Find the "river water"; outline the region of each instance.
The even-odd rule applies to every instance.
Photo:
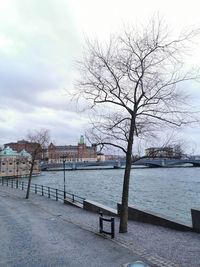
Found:
[[[200,208],[200,168],[195,168],[189,167],[187,168],[140,168],[132,169],[130,182],[129,199],[129,204],[135,205],[137,207],[161,214],[186,223],[191,224],[191,219],[190,208]],[[119,169],[115,169],[111,170],[86,170],[66,171],[66,191],[88,199],[96,201],[114,208],[118,207],[116,202],[120,202],[122,191],[123,174],[125,170]],[[56,172],[44,172],[39,176],[33,178],[32,182],[45,185],[63,190],[63,171],[58,171]]]

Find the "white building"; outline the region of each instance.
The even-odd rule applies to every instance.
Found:
[[[30,171],[31,161],[32,157],[29,153],[24,150],[18,153],[15,150],[11,149],[9,146],[0,151],[0,177],[24,177],[29,175]],[[39,166],[39,162],[35,161],[33,173],[33,175],[36,175],[40,173]]]

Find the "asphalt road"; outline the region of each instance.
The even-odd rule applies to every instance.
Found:
[[[80,227],[63,219],[59,214],[52,213],[45,209],[40,205],[34,202],[7,192],[0,191],[0,266],[13,267],[38,266],[36,267],[54,266],[58,267],[63,266],[75,267],[82,266],[92,267],[123,266],[123,264],[134,261],[140,258],[130,250],[95,233]]]

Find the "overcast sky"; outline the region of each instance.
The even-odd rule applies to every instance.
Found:
[[[175,31],[187,27],[192,26],[196,28],[200,27],[200,20],[198,0],[172,0],[167,1],[153,0],[137,1],[131,0],[25,0],[0,0],[0,144],[18,140],[24,138],[28,130],[46,128],[50,130],[52,140],[57,144],[76,144],[87,125],[87,116],[83,114],[77,114],[67,92],[73,89],[73,85],[76,74],[76,62],[81,56],[85,37],[96,38],[104,40],[113,32],[117,32],[126,24],[135,24],[138,20],[141,22],[145,21],[153,15],[158,13]],[[200,153],[200,127],[196,126],[184,131],[183,135],[189,145],[188,152]],[[200,97],[198,85],[191,85],[190,89],[196,102]],[[200,65],[200,48],[191,56],[191,62]]]

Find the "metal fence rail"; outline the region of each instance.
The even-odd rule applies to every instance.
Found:
[[[83,204],[83,202],[85,199],[77,195],[69,193],[59,189],[46,186],[38,184],[35,184],[31,183],[30,190],[32,192],[39,195],[47,197],[53,199],[57,201],[64,201],[66,198],[74,203],[78,203]],[[19,179],[15,179],[1,178],[0,180],[0,184],[3,186],[7,186],[13,188],[15,188],[23,190],[27,190],[28,184],[27,182],[21,181]]]

